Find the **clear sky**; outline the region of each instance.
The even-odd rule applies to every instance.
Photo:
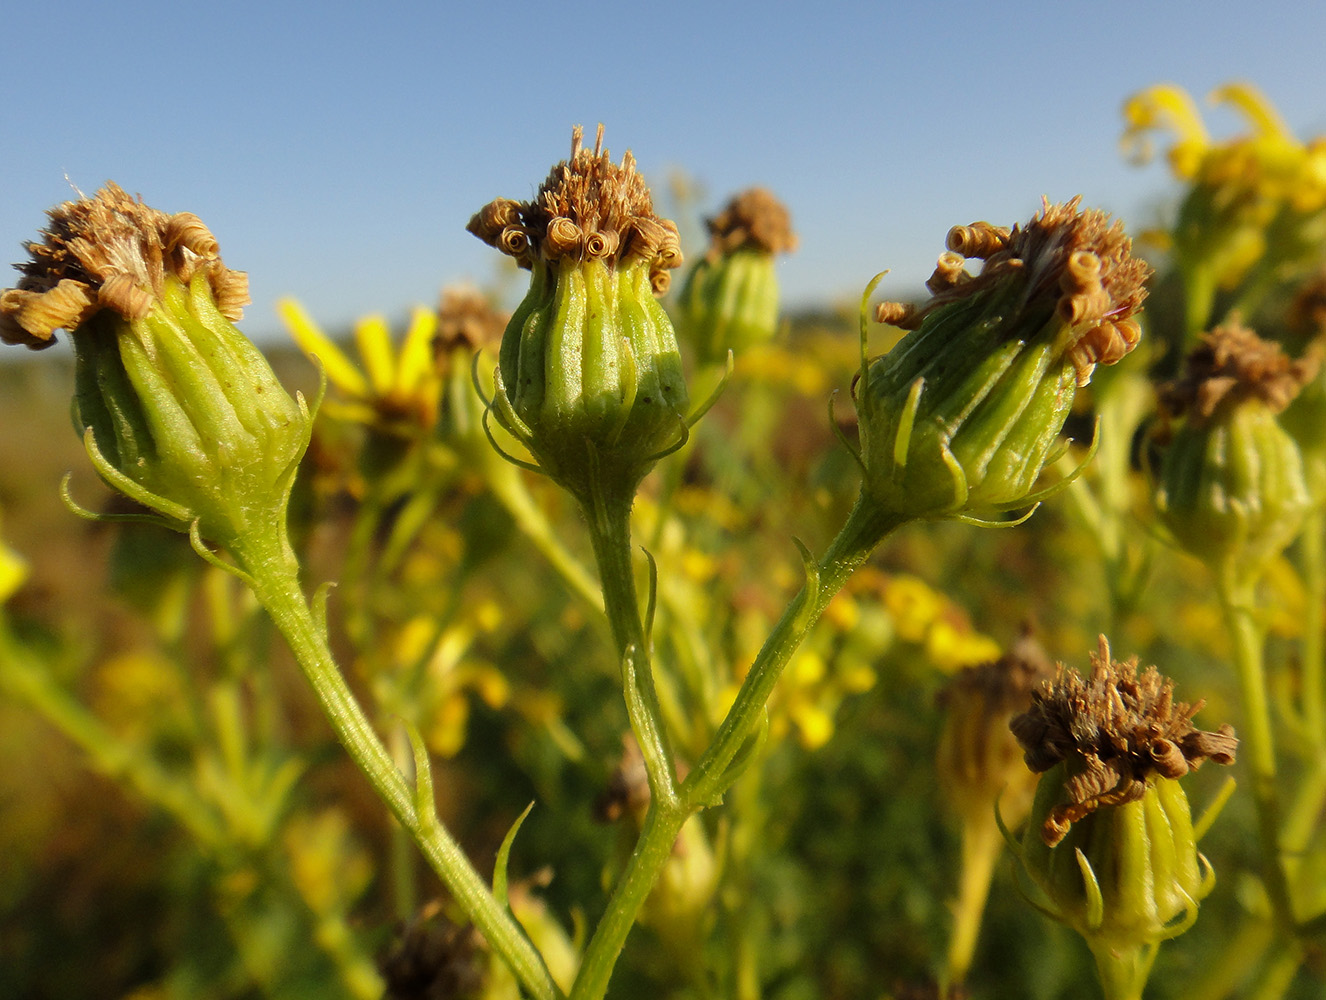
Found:
[[[794,3],[693,3],[339,2],[93,3],[88,0],[35,0],[8,5],[0,42],[0,261],[17,261],[51,205],[112,179],[163,211],[194,211],[214,230],[228,265],[249,272],[253,299],[242,326],[258,339],[276,331],[274,300],[292,293],[329,328],[371,311],[400,317],[412,303],[432,304],[445,282],[492,279],[500,256],[463,231],[470,214],[496,196],[526,199],[569,146],[571,125],[603,122],[614,159],[631,147],[661,202],[669,174],[680,167],[707,191],[709,210],[741,187],[763,183],[788,202],[803,246],[780,266],[786,301],[799,305],[857,293],[877,270],[892,268],[884,292],[906,296],[929,274],[949,226],[981,219],[1004,225],[1029,218],[1043,194],[1060,201],[1075,194],[1140,226],[1172,188],[1162,166],[1130,167],[1118,154],[1122,101],[1153,81],[1177,82],[1201,99],[1213,86],[1236,77],[1257,83],[1301,136],[1326,132],[1326,4],[1203,2]],[[1234,130],[1234,119],[1216,114],[1207,119],[1216,135]]]

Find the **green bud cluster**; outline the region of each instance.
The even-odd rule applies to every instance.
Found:
[[[982,222],[949,231],[948,247],[928,285],[933,297],[920,308],[885,302],[878,308],[877,319],[910,331],[887,356],[864,362],[853,391],[859,417],[866,496],[882,511],[908,517],[939,517],[1012,508],[1028,502],[1039,474],[1052,453],[1078,388],[1088,383],[1096,365],[1118,362],[1137,344],[1141,332],[1134,317],[1144,297],[1148,266],[1130,256],[1131,244],[1120,227],[1098,211],[1080,211],[1077,199],[1062,205],[1048,206],[1025,227],[999,228]],[[968,257],[984,260],[980,273],[973,276],[964,269]]]

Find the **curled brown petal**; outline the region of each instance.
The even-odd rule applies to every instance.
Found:
[[[541,250],[547,258],[552,259],[579,254],[582,241],[582,230],[570,218],[558,217],[551,220],[547,225]]]
[[[969,226],[953,226],[945,239],[948,250],[967,258],[987,258],[1007,247],[1010,231],[1007,227],[997,227],[985,222],[976,222]]]
[[[107,278],[100,287],[98,304],[115,310],[128,319],[139,319],[147,316],[150,312],[154,301],[153,296],[128,274],[115,274]]]
[[[171,216],[167,222],[163,236],[164,251],[169,254],[181,247],[204,258],[212,258],[217,256],[219,252],[218,244],[208,227],[194,213],[182,212]]]

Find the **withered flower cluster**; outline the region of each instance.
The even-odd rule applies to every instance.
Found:
[[[602,146],[603,126],[599,125],[593,152],[583,147],[583,128],[574,127],[570,159],[554,166],[531,202],[520,202],[504,198],[494,199],[472,217],[466,229],[489,245],[514,258],[520,267],[532,270],[536,264],[551,264],[561,259],[599,259],[618,264],[641,260],[649,264],[651,284],[656,294],[664,294],[670,282],[669,270],[680,266],[683,260],[676,225],[655,215],[649,189],[629,150],[616,166]]]
[[[63,203],[48,211],[50,226],[43,231],[44,241],[24,244],[31,257],[18,266],[23,275],[16,287],[0,292],[0,340],[39,349],[52,345],[56,329],[76,330],[101,309],[111,309],[127,320],[144,319],[162,296],[167,274],[186,284],[198,273],[205,274],[218,310],[227,320],[238,321],[249,300],[247,276],[223,265],[213,234],[195,214],[184,212],[168,215],[132,197],[110,181],[93,197]]]
[[[479,288],[467,285],[457,285],[443,288],[438,306],[437,331],[434,342],[435,352],[438,357],[448,356],[455,351],[462,351],[468,354],[487,347],[497,347],[510,316],[495,309]]]
[[[1315,350],[1296,360],[1288,357],[1278,343],[1264,340],[1236,318],[1202,336],[1202,341],[1187,357],[1183,374],[1160,388],[1161,415],[1166,421],[1184,415],[1191,425],[1204,426],[1217,420],[1221,413],[1251,399],[1261,400],[1272,412],[1281,413],[1296,396],[1301,388],[1315,376],[1320,366],[1320,353]]]
[[[1131,242],[1119,220],[1111,224],[1106,213],[1094,209],[1080,210],[1081,196],[1055,206],[1044,200],[1042,211],[1025,226],[1001,227],[982,222],[950,229],[946,246],[927,285],[933,297],[920,307],[897,302],[882,302],[877,309],[877,321],[909,330],[919,329],[927,314],[1008,281],[1014,272],[1023,272],[1020,312],[1032,313],[1039,303],[1053,308],[1054,315],[1073,331],[1073,342],[1064,348],[1075,369],[1079,386],[1087,385],[1096,364],[1115,364],[1137,345],[1141,334],[1136,318],[1146,294],[1145,284],[1151,269],[1143,260],[1131,256]],[[965,269],[969,258],[983,261],[979,274],[973,275]]]
[[[710,245],[706,255],[711,261],[742,248],[751,248],[768,254],[791,253],[797,248],[798,240],[791,227],[791,217],[786,207],[771,191],[757,187],[748,189],[733,197],[716,216],[705,220],[710,236]]]
[[[1101,635],[1089,679],[1061,665],[1054,680],[1046,682],[1033,692],[1031,708],[1013,720],[1010,727],[1023,749],[1026,765],[1039,774],[1064,761],[1068,802],[1053,807],[1041,828],[1042,839],[1051,848],[1064,838],[1071,825],[1101,808],[1141,800],[1154,776],[1176,779],[1199,767],[1208,758],[1221,765],[1233,764],[1237,742],[1232,727],[1224,725],[1216,732],[1197,731],[1191,721],[1204,702],[1192,705],[1174,700],[1172,683],[1152,666],[1139,675],[1137,657],[1121,662],[1112,660],[1107,639]]]

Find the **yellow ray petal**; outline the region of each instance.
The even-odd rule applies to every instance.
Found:
[[[1209,100],[1216,104],[1228,104],[1239,110],[1252,126],[1256,135],[1265,138],[1275,138],[1295,143],[1295,138],[1275,108],[1263,94],[1247,82],[1233,82],[1221,86],[1211,93]]]
[[[402,391],[409,393],[423,383],[435,370],[433,362],[433,341],[437,328],[437,317],[435,312],[417,306],[413,312],[411,322],[400,352],[397,385]]]
[[[392,349],[390,330],[384,318],[376,314],[359,320],[355,327],[355,337],[374,395],[381,397],[390,394],[395,380],[395,360]]]
[[[319,362],[331,383],[348,395],[362,398],[368,395],[368,386],[363,376],[346,355],[322,332],[298,303],[292,299],[281,299],[276,306],[278,315],[286,326],[295,342],[305,354]]]
[[[1143,163],[1153,154],[1149,132],[1166,128],[1175,133],[1176,139],[1173,149],[1182,151],[1183,156],[1171,157],[1172,166],[1182,175],[1200,158],[1200,151],[1209,146],[1209,137],[1196,105],[1186,91],[1174,84],[1159,84],[1134,94],[1125,104],[1124,115],[1127,126],[1121,141],[1125,156]]]

